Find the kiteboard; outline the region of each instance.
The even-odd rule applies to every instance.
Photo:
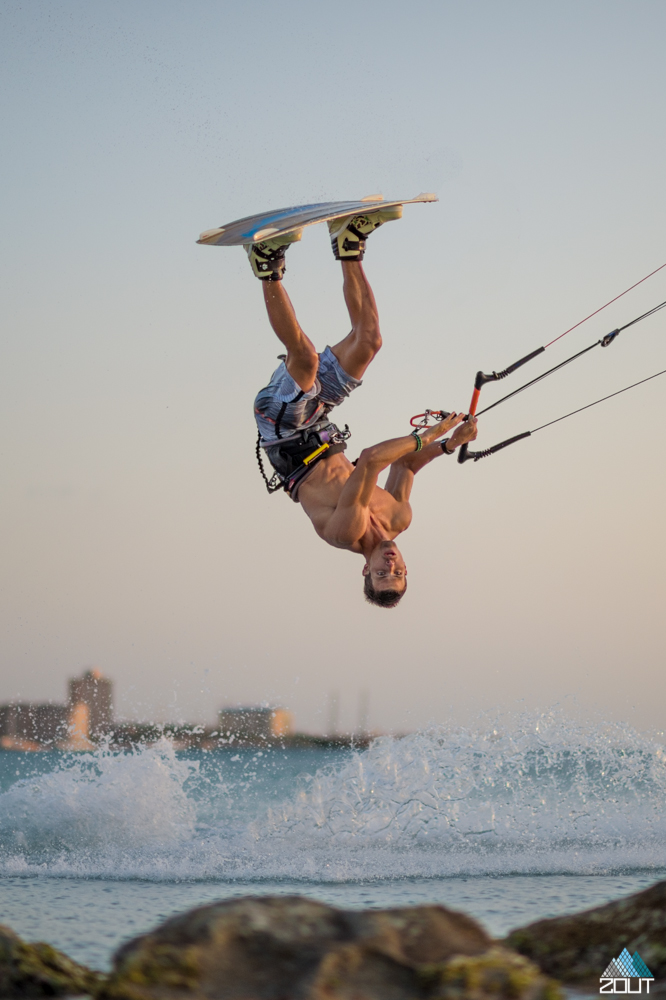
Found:
[[[439,197],[431,193],[422,193],[412,199],[385,200],[382,195],[371,195],[357,201],[319,203],[289,207],[253,215],[201,233],[197,242],[204,245],[225,246],[235,246],[258,242],[285,235],[307,226],[351,215],[366,213],[384,208],[407,204],[437,202]]]

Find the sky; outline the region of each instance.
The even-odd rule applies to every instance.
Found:
[[[369,240],[365,269],[377,296],[384,343],[362,386],[335,416],[353,430],[348,453],[409,430],[409,417],[427,408],[466,409],[476,371],[500,369],[545,343],[666,261],[665,5],[659,0],[427,0],[323,4],[176,0],[4,0],[0,5],[2,251],[0,699],[64,700],[67,678],[94,664],[114,680],[119,717],[213,722],[221,705],[264,703],[290,707],[299,730],[325,731],[333,696],[340,701],[339,727],[352,730],[367,697],[370,727],[401,732],[448,720],[463,723],[501,711],[571,711],[648,729],[664,729],[664,376],[475,464],[443,459],[419,475],[413,492],[414,522],[400,543],[409,571],[409,592],[397,610],[371,608],[362,600],[362,558],[324,545],[297,504],[265,492],[254,458],[253,397],[271,375],[280,349],[264,316],[261,290],[241,249],[197,246],[199,232],[259,211],[315,201],[438,193],[438,204],[412,206]],[[479,448],[533,427],[666,367],[666,310],[479,421]],[[304,328],[320,349],[349,332],[339,273],[323,226],[314,226],[289,253],[286,285]],[[666,298],[666,269],[548,350],[551,366]],[[525,371],[532,377],[550,365],[538,359]]]

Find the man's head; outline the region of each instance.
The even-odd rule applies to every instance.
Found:
[[[391,608],[397,605],[405,593],[407,586],[407,570],[402,556],[398,548],[393,541],[384,540],[378,543],[372,551],[363,568],[364,584],[364,592],[367,601],[380,607]]]

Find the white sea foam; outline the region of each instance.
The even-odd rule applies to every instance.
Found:
[[[666,868],[666,820],[662,811],[666,790],[666,755],[661,745],[621,726],[577,726],[560,717],[539,716],[489,724],[475,731],[435,726],[402,739],[380,738],[369,749],[302,778],[275,804],[271,755],[249,755],[241,773],[229,752],[209,754],[198,771],[196,761],[180,758],[166,742],[128,754],[101,753],[66,758],[51,773],[14,783],[0,798],[0,873],[36,872],[121,878],[182,879],[302,879],[319,881],[492,873],[587,873]]]
[[[91,858],[119,848],[126,852],[162,845],[188,842],[195,832],[196,805],[186,794],[184,786],[197,763],[178,761],[170,744],[165,739],[152,748],[128,756],[103,751],[68,756],[53,772],[17,782],[0,797],[0,856],[49,866],[75,864],[84,857]]]

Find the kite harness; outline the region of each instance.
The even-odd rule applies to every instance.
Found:
[[[330,421],[302,430],[298,436],[287,440],[283,440],[264,448],[274,470],[270,481],[265,472],[261,453],[262,447],[260,433],[257,439],[255,455],[269,495],[283,488],[291,498],[296,500],[298,489],[303,481],[319,462],[330,455],[346,450],[346,440],[352,435],[347,424],[343,431]]]
[[[616,328],[597,341],[573,355],[479,411],[478,407],[481,390],[486,383],[502,380],[541,354],[553,344],[664,268],[665,263],[584,318],[544,346],[538,348],[501,371],[488,374],[481,371],[477,372],[468,416],[480,416],[586,354],[597,346],[606,347],[613,343],[621,332],[666,307],[665,301],[620,327]],[[532,429],[516,435],[482,451],[469,451],[467,443],[461,446],[457,462],[476,461],[489,456],[547,427],[662,375],[666,374],[666,369]],[[444,411],[427,410],[411,419],[410,424],[418,429],[427,427],[431,416],[437,421],[445,418],[448,414]]]

